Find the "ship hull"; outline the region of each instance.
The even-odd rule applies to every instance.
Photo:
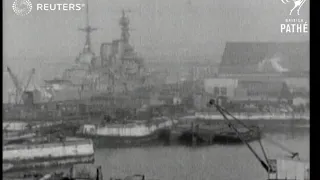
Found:
[[[65,141],[61,142],[26,144],[8,144],[3,147],[3,169],[6,172],[19,171],[29,169],[45,168],[49,167],[58,166],[62,166],[70,164],[83,163],[94,163],[94,149],[93,144],[91,140],[75,138],[69,138]]]
[[[93,141],[95,148],[123,148],[138,147],[142,147],[158,145],[164,145],[168,143],[170,139],[170,135],[171,131],[170,128],[162,129],[157,130],[149,135],[136,137],[132,136],[106,136],[100,135],[80,134],[76,135],[79,137],[85,138],[89,138]]]
[[[94,155],[87,155],[85,156],[80,156],[66,157],[50,158],[36,159],[25,161],[4,161],[3,159],[3,166],[7,166],[2,170],[6,173],[21,171],[23,171],[31,169],[41,169],[50,167],[51,168],[70,165],[75,164],[90,163],[94,163]]]
[[[177,144],[191,146],[191,145],[202,146],[219,144],[222,145],[232,145],[243,144],[243,142],[236,133],[227,133],[231,131],[217,131],[205,129],[199,129],[198,132],[193,132],[190,130],[185,130],[179,131],[178,129],[173,133],[172,134],[170,143],[173,144]],[[239,132],[244,139],[248,142],[256,141],[257,140],[261,139],[261,137],[260,133],[252,131],[248,131],[244,132]]]

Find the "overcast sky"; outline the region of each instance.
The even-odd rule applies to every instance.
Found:
[[[245,0],[241,1],[229,0],[89,0],[90,18],[91,24],[102,29],[92,34],[92,39],[95,50],[98,54],[99,45],[103,42],[110,41],[119,35],[118,19],[122,8],[133,10],[129,14],[131,18],[132,34],[132,42],[139,51],[147,56],[163,54],[171,55],[175,52],[185,54],[185,50],[190,54],[221,54],[226,41],[282,41],[308,39],[308,35],[285,35],[280,33],[280,24],[288,15],[289,11],[293,4],[284,4],[279,0]],[[11,7],[13,0],[4,0],[4,53],[6,57],[14,57],[18,56],[35,57],[39,56],[50,57],[62,56],[60,57],[74,56],[82,48],[84,41],[83,33],[76,29],[84,25],[84,19],[85,11],[59,12],[38,12],[34,10],[28,16],[20,17],[14,14]],[[65,3],[72,2],[84,4],[84,0],[31,0],[35,7],[36,3]],[[308,0],[301,10],[301,17],[308,20],[309,16],[309,5]]]
[[[120,32],[118,22],[122,8],[131,10],[130,17],[132,30],[130,40],[138,52],[148,59],[153,60],[164,59],[174,61],[186,59],[199,56],[200,61],[203,57],[219,63],[226,41],[294,41],[309,40],[309,34],[297,35],[280,34],[280,24],[284,22],[284,19],[289,17],[289,12],[293,4],[284,4],[279,0],[245,0],[241,1],[235,0],[89,0],[90,25],[101,28],[92,34],[92,39],[94,50],[98,55],[101,42],[107,42],[120,36]],[[39,58],[42,63],[67,62],[73,62],[75,57],[82,48],[84,43],[84,33],[76,30],[84,25],[85,11],[59,12],[49,12],[45,11],[39,12],[33,10],[29,15],[22,17],[15,15],[12,9],[13,0],[4,0],[4,40],[3,44],[5,65],[9,65],[16,71],[23,71],[21,67],[27,71],[34,67],[39,66]],[[85,0],[29,0],[34,4],[34,8],[36,3],[85,3]],[[300,12],[300,17],[309,22],[309,4],[307,0]],[[21,57],[27,58],[22,63]]]

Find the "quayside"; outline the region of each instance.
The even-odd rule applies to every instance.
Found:
[[[221,114],[228,123],[229,125],[237,134],[241,140],[248,148],[253,154],[260,163],[267,173],[266,180],[282,180],[286,179],[305,180],[310,180],[310,162],[307,160],[303,160],[299,158],[299,153],[291,151],[287,148],[280,144],[277,146],[289,153],[289,157],[287,157],[276,159],[269,158],[262,144],[261,140],[259,140],[260,147],[263,153],[264,158],[261,158],[244,137],[237,130],[231,122],[228,117],[235,119],[237,119],[225,109],[217,104],[215,100],[211,99],[208,104],[211,107],[215,107]],[[259,128],[256,128],[256,131],[259,131]]]

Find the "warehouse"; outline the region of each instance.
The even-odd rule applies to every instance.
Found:
[[[289,102],[291,102],[293,98],[292,96],[298,92],[302,92],[307,95],[309,91],[309,60],[310,56],[309,51],[309,41],[304,42],[251,42],[227,42],[226,45],[219,68],[219,78],[232,79],[237,82],[233,93],[228,93],[228,98],[232,99],[235,101],[249,101],[257,100],[262,101],[262,99],[274,102],[278,101],[280,99],[284,99]],[[229,91],[231,91],[232,87],[229,87]]]

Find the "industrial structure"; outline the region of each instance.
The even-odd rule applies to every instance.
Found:
[[[273,43],[269,42],[258,43],[248,42],[227,42],[226,45],[219,68],[218,76],[204,79],[204,90],[211,96],[224,96],[234,102],[243,102],[241,103],[258,101],[260,103],[266,102],[271,103],[277,103],[282,100],[292,104],[296,94],[304,94],[303,98],[308,98],[309,84],[309,67],[307,61],[309,59],[308,42]]]

